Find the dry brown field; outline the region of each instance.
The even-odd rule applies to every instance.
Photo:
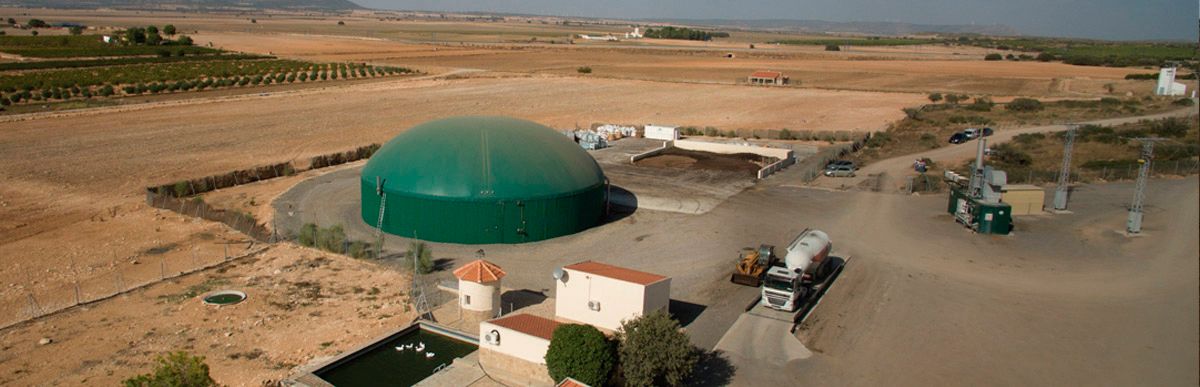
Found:
[[[80,110],[0,116],[0,310],[6,317],[26,314],[27,294],[55,295],[57,304],[64,303],[75,280],[92,289],[120,286],[112,274],[124,273],[130,283],[222,257],[226,246],[248,244],[245,237],[224,226],[148,207],[143,187],[271,163],[296,160],[387,140],[408,127],[432,119],[466,114],[515,116],[563,129],[602,123],[655,123],[731,129],[771,129],[876,131],[903,117],[902,108],[923,104],[929,92],[953,92],[973,95],[1096,98],[1104,93],[1104,84],[1115,83],[1118,93],[1145,94],[1151,82],[1121,80],[1125,74],[1144,70],[1083,67],[1051,63],[983,62],[983,49],[933,46],[852,49],[833,54],[816,47],[757,45],[752,51],[743,39],[705,43],[652,40],[614,44],[583,42],[573,45],[544,43],[578,33],[623,32],[624,27],[451,21],[384,21],[369,15],[249,13],[243,15],[160,12],[0,9],[0,14],[84,23],[104,28],[172,23],[204,45],[313,61],[355,61],[411,67],[429,74],[417,77],[323,84],[285,89],[249,89],[244,95],[215,94]],[[219,382],[254,384],[283,376],[291,367],[343,350],[410,318],[402,311],[379,311],[350,285],[406,287],[407,278],[369,263],[334,257],[318,265],[332,277],[304,268],[321,254],[283,244],[229,268],[209,270],[0,332],[0,384],[111,384],[146,368],[155,353],[183,347],[209,356]],[[326,290],[315,304],[287,313],[234,308],[206,309],[195,302],[171,303],[158,296],[179,293],[212,277],[281,303],[275,290],[314,280]],[[214,204],[251,211],[269,223],[268,203],[304,175],[212,195]],[[784,71],[798,86],[772,88],[736,85],[749,72],[766,69]],[[79,348],[59,356],[35,345],[39,337],[54,337],[58,346]],[[196,320],[228,321],[234,329],[200,328]],[[292,338],[304,331],[315,337],[344,336],[333,343]],[[579,66],[591,66],[592,74],[578,74]],[[261,351],[253,360],[239,354]]]

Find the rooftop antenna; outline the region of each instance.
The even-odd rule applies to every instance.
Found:
[[[1068,124],[1064,147],[1064,154],[1056,189],[1053,204],[1053,208],[1058,211],[1063,211],[1067,209],[1067,205],[1069,193],[1069,186],[1071,161],[1076,132],[1079,125],[1075,124]]]
[[[1145,199],[1145,189],[1147,185],[1152,163],[1154,143],[1165,139],[1156,137],[1142,137],[1132,139],[1142,143],[1142,151],[1138,161],[1141,164],[1135,186],[1134,198],[1129,209],[1129,214],[1127,222],[1127,233],[1131,235],[1140,235],[1143,217],[1143,207]]]

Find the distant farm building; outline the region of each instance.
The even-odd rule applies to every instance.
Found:
[[[748,76],[748,82],[753,85],[785,85],[789,83],[789,78],[782,75],[782,73],[774,71],[757,71]]]
[[[679,140],[679,132],[677,127],[656,125],[645,125],[644,132],[644,138],[670,141]]]
[[[1166,96],[1182,96],[1186,94],[1186,84],[1175,82],[1176,76],[1176,67],[1163,67],[1161,69],[1155,91],[1155,95]]]

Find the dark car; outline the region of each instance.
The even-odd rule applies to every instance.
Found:
[[[981,136],[983,137],[987,137],[992,135],[993,133],[993,129],[989,127],[986,127],[982,129]]]
[[[952,135],[949,139],[949,143],[954,144],[960,144],[965,142],[969,140],[968,136],[963,133],[959,132]]]

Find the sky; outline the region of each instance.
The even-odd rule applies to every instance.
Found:
[[[1190,0],[744,0],[738,1],[690,0],[428,0],[351,0],[366,7],[385,9],[442,11],[472,11],[609,18],[734,19],[779,19],[845,21],[880,21],[925,24],[1001,24],[1011,26],[1024,35],[1075,37],[1117,40],[1180,40],[1196,42],[1200,37],[1197,22],[1200,17],[1200,0],[1195,3]]]

